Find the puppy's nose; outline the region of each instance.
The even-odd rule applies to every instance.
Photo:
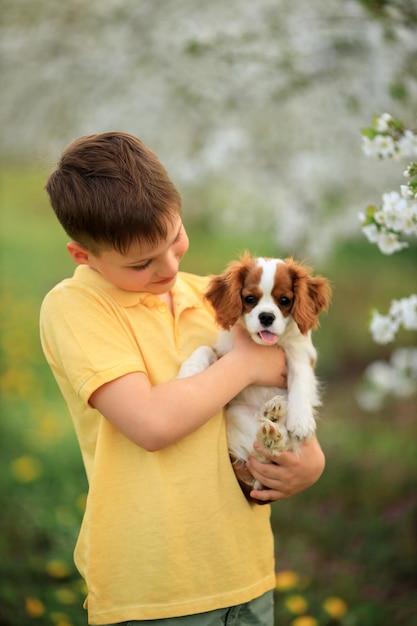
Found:
[[[264,327],[268,327],[272,325],[275,319],[275,314],[263,312],[259,314],[259,320]]]

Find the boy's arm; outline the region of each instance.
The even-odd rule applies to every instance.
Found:
[[[285,356],[281,349],[262,346],[256,344],[248,338],[238,338],[234,349],[201,373],[187,378],[174,380],[154,386],[151,385],[146,375],[138,372],[126,375],[104,385],[95,391],[90,398],[90,404],[132,441],[148,451],[154,451],[164,448],[196,430],[211,418],[245,387],[251,384],[271,386],[282,384],[282,378],[286,373]]]

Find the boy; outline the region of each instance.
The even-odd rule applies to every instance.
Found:
[[[208,279],[177,271],[189,244],[181,219],[181,198],[160,162],[137,138],[123,133],[111,132],[79,138],[67,147],[46,186],[54,212],[72,241],[66,246],[77,267],[73,277],[58,284],[45,298],[41,312],[41,335],[44,352],[68,405],[73,420],[89,482],[87,505],[75,553],[75,562],[88,587],[87,607],[90,624],[103,625],[128,622],[211,626],[228,623],[272,625],[272,590],[274,586],[273,539],[269,523],[269,508],[247,500],[240,489],[228,456],[222,407],[244,387],[253,383],[266,385],[285,384],[285,357],[278,348],[259,347],[242,334],[237,336],[234,349],[206,371],[186,379],[175,379],[181,364],[198,345],[214,343],[217,333],[212,312],[202,296]],[[292,495],[312,484],[322,472],[325,459],[315,438],[304,446],[301,457],[285,452],[279,465],[266,465],[252,458],[247,469],[270,490],[252,491],[251,496],[263,503]]]

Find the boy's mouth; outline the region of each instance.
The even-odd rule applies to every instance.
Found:
[[[157,284],[161,285],[168,284],[174,281],[176,277],[176,275],[173,276],[165,279],[159,280],[161,281],[156,281],[156,285]]]

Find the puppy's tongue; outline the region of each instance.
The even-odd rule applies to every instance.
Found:
[[[264,330],[259,332],[259,336],[260,336],[263,342],[263,343],[271,345],[275,343],[277,339],[277,335],[266,330]]]

